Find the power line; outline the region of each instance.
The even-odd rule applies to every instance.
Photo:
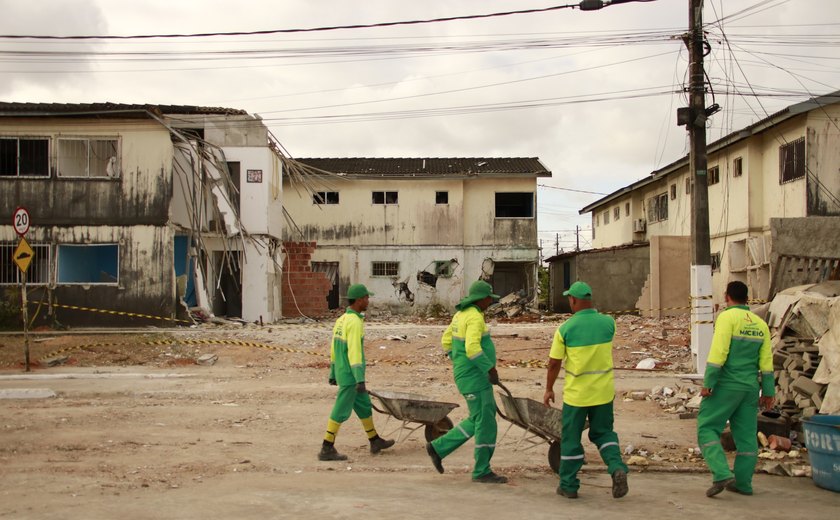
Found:
[[[606,195],[606,193],[575,189],[551,186],[543,184],[538,184],[538,187],[540,187],[559,190],[566,191],[581,193],[597,195]]]
[[[564,4],[550,7],[470,15],[445,17],[405,21],[382,22],[369,24],[358,24],[305,28],[279,29],[255,31],[212,32],[205,33],[171,34],[119,35],[75,35],[67,36],[45,35],[0,35],[4,39],[72,40],[128,40],[166,38],[190,38],[264,35],[331,31],[339,30],[375,28],[383,27],[426,24],[462,20],[468,20],[547,12],[570,8],[578,8],[577,4]]]

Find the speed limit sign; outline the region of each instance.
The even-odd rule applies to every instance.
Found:
[[[15,211],[13,217],[13,222],[14,228],[17,234],[22,237],[27,233],[30,227],[30,217],[29,213],[27,209],[23,207],[18,207]]]

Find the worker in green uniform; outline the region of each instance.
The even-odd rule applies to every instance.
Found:
[[[470,416],[444,435],[427,444],[426,449],[437,471],[443,474],[442,460],[475,435],[473,482],[486,483],[507,483],[507,477],[495,473],[491,470],[490,461],[494,453],[497,434],[496,405],[491,385],[499,383],[496,367],[496,353],[483,313],[499,296],[492,293],[492,285],[479,279],[470,285],[468,295],[456,305],[456,313],[442,337],[443,349],[452,361],[454,378],[458,390],[465,398]]]
[[[725,295],[727,308],[717,317],[711,348],[708,356],[701,393],[702,398],[697,421],[698,442],[712,475],[713,484],[706,492],[707,497],[713,497],[725,489],[745,495],[752,495],[752,478],[757,461],[757,417],[759,404],[769,410],[774,404],[775,388],[770,333],[768,325],[747,307],[748,289],[744,283],[736,281],[728,284]],[[719,438],[728,420],[737,451],[732,475]]]
[[[329,384],[338,386],[338,394],[328,421],[326,433],[318,459],[322,461],[335,461],[346,460],[348,456],[338,453],[334,446],[335,438],[342,423],[348,419],[353,411],[359,417],[369,439],[371,453],[375,454],[394,445],[394,440],[383,440],[377,433],[373,422],[371,401],[365,385],[364,324],[364,313],[369,303],[369,296],[374,295],[362,284],[353,284],[348,288],[347,297],[349,306],[344,314],[338,318],[334,326],[331,346]]]
[[[615,395],[613,372],[612,343],[615,332],[615,322],[612,317],[600,313],[592,307],[592,290],[586,282],[576,281],[562,294],[568,297],[573,316],[562,324],[555,333],[549,357],[544,405],[549,406],[555,399],[553,387],[562,365],[566,366],[563,393],[561,456],[559,471],[560,481],[555,493],[571,499],[578,498],[579,480],[576,475],[584,463],[584,452],[581,439],[586,420],[589,419],[589,439],[596,445],[612,479],[612,496],[619,499],[628,493],[627,475],[628,469],[622,460],[617,434],[613,430],[613,402]]]

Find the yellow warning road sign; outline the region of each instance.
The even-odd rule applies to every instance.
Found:
[[[20,241],[13,254],[13,260],[22,273],[26,273],[34,255],[34,252],[28,243],[25,238],[21,237]]]

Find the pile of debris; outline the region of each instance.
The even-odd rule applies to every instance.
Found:
[[[782,415],[794,423],[820,413],[831,414],[840,412],[840,282],[834,281],[788,289],[779,293],[769,305],[768,323],[774,331],[773,346],[774,373],[777,387],[777,399]]]
[[[661,408],[670,413],[675,414],[679,414],[680,419],[691,419],[696,418],[700,405],[701,399],[699,392],[699,388],[693,385],[687,385],[685,386],[677,386],[674,388],[666,386],[658,386],[653,388],[649,393],[642,391],[633,391],[629,392],[625,395],[625,399],[630,400],[645,400],[657,402]]]
[[[625,362],[638,369],[666,369],[678,371],[690,371],[692,367],[689,321],[688,317],[681,316],[662,318],[648,318],[625,314],[615,318],[618,325],[613,349],[617,351],[629,351],[620,356]]]
[[[531,308],[534,303],[534,298],[528,298],[524,291],[518,292],[511,293],[501,298],[498,303],[489,309],[492,315],[496,317],[501,317],[514,318],[523,314],[540,314]]]

